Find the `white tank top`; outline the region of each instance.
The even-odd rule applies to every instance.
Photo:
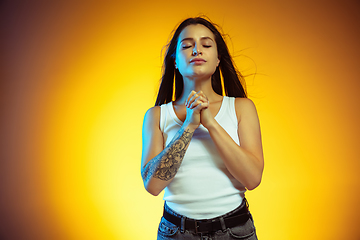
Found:
[[[207,219],[216,217],[224,214],[236,208],[241,204],[246,190],[244,186],[232,176],[225,166],[207,129],[201,124],[195,131],[191,141],[178,171],[171,183],[165,188],[164,199],[169,207],[178,213],[187,217],[195,219]],[[232,138],[239,146],[238,125],[235,109],[235,98],[224,96],[220,109],[215,119]],[[161,105],[160,128],[163,134],[165,144],[168,145],[183,124],[178,118],[175,113],[172,102]]]

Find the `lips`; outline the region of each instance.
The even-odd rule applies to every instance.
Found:
[[[190,63],[199,64],[206,62],[207,61],[201,58],[193,58],[195,59],[192,59],[191,58]]]

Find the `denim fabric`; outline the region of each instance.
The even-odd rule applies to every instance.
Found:
[[[183,231],[179,227],[168,221],[163,217],[161,219],[158,230],[157,240],[177,239],[181,240],[185,239],[192,240],[228,240],[232,239],[253,240],[257,240],[255,228],[252,215],[245,224],[237,226],[230,228],[225,228],[223,232],[223,230],[219,230],[215,232],[211,233],[198,233],[192,232],[187,230]],[[232,211],[219,217],[224,217],[228,216],[232,214],[238,210],[246,204],[246,200],[242,203],[239,207]],[[165,202],[165,209],[170,213],[181,218],[183,216],[179,214],[170,209]]]

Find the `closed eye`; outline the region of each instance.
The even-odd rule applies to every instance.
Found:
[[[203,47],[208,48],[212,47],[210,46],[212,45],[203,45]]]

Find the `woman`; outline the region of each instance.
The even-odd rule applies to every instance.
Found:
[[[223,38],[215,26],[205,18],[187,18],[177,28],[168,46],[164,62],[163,76],[155,106],[149,109],[145,115],[143,127],[142,176],[146,190],[156,196],[164,189],[164,213],[158,229],[158,239],[257,239],[253,222],[244,194],[246,189],[252,190],[260,184],[264,165],[259,122],[256,110],[252,101],[248,99],[239,79],[244,79],[235,69]],[[223,89],[221,81],[220,73],[223,77]],[[175,88],[173,85],[175,76]]]

